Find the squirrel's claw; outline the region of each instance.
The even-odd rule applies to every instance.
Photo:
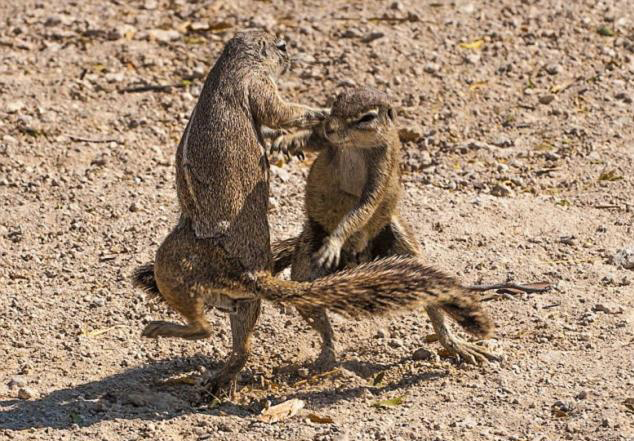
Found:
[[[319,249],[315,255],[315,259],[319,266],[326,268],[331,268],[339,266],[341,247],[337,242],[329,241]]]

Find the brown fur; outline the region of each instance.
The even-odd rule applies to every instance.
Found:
[[[399,159],[401,146],[395,125],[391,101],[385,94],[369,88],[357,88],[339,95],[333,105],[331,116],[312,130],[306,130],[279,138],[273,143],[273,149],[295,154],[305,150],[319,151],[308,176],[305,197],[306,222],[302,234],[296,240],[296,249],[292,263],[291,278],[298,281],[323,280],[318,278],[339,269],[356,265],[359,261],[395,255],[417,257],[422,256],[422,250],[410,227],[399,217],[398,206],[401,192]],[[421,282],[417,277],[423,277],[429,292],[452,292],[452,300],[437,300],[428,302],[425,306],[441,342],[447,349],[471,362],[493,357],[480,348],[459,340],[446,327],[441,309],[453,318],[470,333],[482,337],[491,333],[492,324],[480,307],[473,292],[461,287],[455,280],[431,268],[425,268],[417,275],[388,260],[372,262],[373,275],[369,269],[362,272],[369,285],[380,282],[385,286],[393,285],[407,291]],[[332,330],[323,310],[311,308],[310,314],[323,341],[319,364],[334,362],[334,344],[332,340]],[[286,261],[293,239],[288,239],[282,243],[274,243],[274,259],[279,269]],[[380,294],[368,292],[377,304],[386,300]],[[364,290],[363,281],[357,279],[355,283],[360,293]]]
[[[212,333],[204,312],[207,307],[215,307],[230,313],[233,342],[232,354],[222,370],[211,380],[212,391],[231,385],[247,360],[250,349],[250,338],[261,310],[261,299],[309,308],[329,308],[352,317],[365,316],[432,302],[457,302],[456,296],[449,290],[433,291],[425,277],[425,267],[416,259],[393,261],[391,279],[400,278],[403,274],[418,273],[418,278],[412,279],[411,290],[403,290],[401,285],[383,283],[380,279],[368,279],[367,271],[376,272],[372,264],[313,283],[286,282],[274,278],[270,272],[279,268],[272,261],[267,214],[269,179],[268,163],[263,146],[263,125],[274,130],[291,127],[306,127],[319,122],[325,111],[283,102],[271,78],[286,67],[287,57],[273,37],[261,32],[242,33],[230,40],[209,75],[178,147],[176,164],[178,196],[181,208],[181,219],[158,249],[154,264],[145,265],[135,272],[134,283],[159,297],[185,318],[186,325],[162,321],[150,322],[142,333],[147,337],[163,336],[196,339],[207,337]],[[418,270],[403,271],[410,267]]]
[[[328,112],[283,101],[273,80],[290,66],[284,43],[263,32],[245,32],[238,34],[228,42],[209,74],[178,146],[176,157],[176,188],[181,211],[181,220],[159,247],[152,270],[146,266],[137,271],[135,278],[137,285],[145,286],[151,293],[157,294],[186,318],[186,325],[163,322],[153,322],[146,326],[143,336],[171,336],[191,339],[208,337],[211,328],[204,316],[205,307],[211,305],[230,312],[233,341],[233,352],[227,364],[214,380],[217,388],[230,384],[246,362],[249,350],[249,339],[260,312],[260,301],[242,281],[245,274],[270,271],[272,263],[267,215],[269,191],[269,170],[263,142],[264,134],[291,127],[310,127],[323,118]]]

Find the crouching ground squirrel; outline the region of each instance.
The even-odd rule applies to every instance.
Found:
[[[296,155],[305,150],[320,151],[308,174],[305,195],[306,220],[300,237],[273,244],[276,272],[291,264],[291,280],[311,281],[342,268],[354,266],[360,261],[391,256],[422,256],[422,249],[411,228],[399,215],[398,204],[402,189],[400,181],[400,144],[390,100],[384,93],[368,88],[358,88],[340,94],[334,102],[330,117],[313,129],[282,136],[273,142],[272,149]],[[459,355],[467,362],[473,363],[498,358],[478,346],[461,340],[452,334],[445,324],[444,313],[456,317],[453,309],[430,303],[425,307],[440,343],[453,354]],[[329,367],[336,359],[331,325],[323,307],[298,310],[322,336],[322,350],[318,360],[320,367]],[[433,273],[428,273],[430,289],[436,282]],[[446,283],[443,277],[437,280],[442,286]],[[380,268],[380,260],[373,263]]]
[[[380,263],[370,263],[310,283],[280,280],[274,277],[267,212],[269,191],[269,168],[261,128],[311,127],[323,119],[328,112],[285,102],[280,96],[273,78],[289,66],[285,43],[264,32],[247,32],[238,34],[228,42],[208,76],[177,150],[176,161],[176,185],[181,214],[179,222],[159,247],[154,262],[138,268],[133,277],[134,283],[163,300],[184,317],[187,325],[158,321],[150,322],[143,331],[145,337],[179,337],[189,339],[207,338],[212,332],[204,313],[206,307],[215,307],[230,313],[233,346],[231,355],[223,368],[206,382],[212,394],[235,384],[235,378],[247,361],[251,335],[259,315],[261,299],[290,304],[303,309],[322,307],[352,318],[374,315],[431,303],[448,308],[477,334],[485,335],[492,326],[472,296],[449,278],[428,269],[417,258],[393,258]]]

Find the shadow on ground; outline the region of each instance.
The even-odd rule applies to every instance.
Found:
[[[102,421],[118,419],[157,421],[171,419],[181,415],[198,413],[209,415],[227,414],[247,418],[260,412],[261,407],[257,400],[246,406],[228,402],[214,408],[192,406],[199,394],[196,387],[180,385],[166,385],[163,380],[195,370],[197,366],[204,365],[211,370],[219,367],[221,363],[213,363],[201,356],[163,360],[107,377],[103,379],[55,391],[36,400],[0,400],[0,429],[21,430],[37,428],[69,429],[75,427],[87,427]],[[304,391],[284,395],[287,399],[298,398],[307,401],[311,407],[319,408],[333,404],[341,400],[350,400],[362,395],[367,386],[361,385],[334,390]],[[377,395],[397,389],[406,389],[424,382],[432,381],[447,375],[445,371],[428,371],[402,377],[399,382],[387,384],[373,389]],[[347,366],[349,370],[378,371],[385,367],[371,363],[367,366],[359,366]]]

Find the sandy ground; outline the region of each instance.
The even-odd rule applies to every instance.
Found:
[[[0,8],[0,439],[58,440],[411,440],[634,440],[634,275],[617,251],[634,247],[634,2],[628,1],[330,1],[130,1],[2,0]],[[141,293],[132,288],[128,276],[137,265],[148,261],[177,218],[173,160],[175,148],[209,67],[236,28],[260,25],[286,35],[298,66],[279,83],[286,98],[308,104],[325,106],[338,91],[356,84],[374,86],[394,96],[400,124],[408,134],[403,161],[406,195],[401,208],[423,243],[428,261],[468,283],[513,280],[524,282],[547,280],[556,287],[550,292],[489,300],[485,305],[498,326],[495,339],[483,343],[504,356],[503,362],[473,368],[439,355],[439,344],[424,342],[432,327],[422,313],[358,324],[335,317],[341,363],[336,371],[321,377],[301,378],[319,348],[316,338],[294,311],[267,305],[256,332],[253,355],[241,378],[242,393],[235,400],[198,408],[191,405],[196,392],[188,374],[218,368],[229,352],[228,317],[211,312],[214,334],[209,340],[194,342],[140,339],[140,329],[152,318],[179,318],[162,306],[147,305]],[[309,161],[273,166],[270,220],[274,239],[296,235],[301,224],[303,184]],[[306,401],[301,414],[274,425],[257,419],[267,400],[273,405],[293,397]],[[428,360],[414,361],[411,354],[423,347],[433,352]],[[399,405],[380,408],[376,402],[398,398]],[[139,91],[141,85],[173,87]],[[310,413],[333,421],[312,422]]]

